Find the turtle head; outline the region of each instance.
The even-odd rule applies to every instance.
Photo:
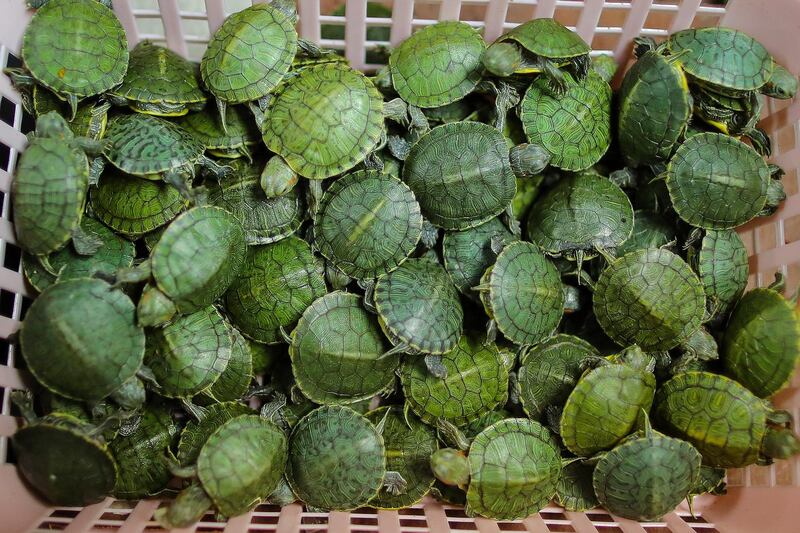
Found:
[[[509,160],[512,170],[517,178],[529,178],[541,173],[546,168],[550,161],[551,157],[550,153],[545,149],[538,145],[525,143],[513,147],[510,152]]]
[[[617,357],[617,362],[625,364],[637,369],[640,369],[649,372],[653,372],[655,368],[655,359],[651,354],[645,353],[638,345],[632,345],[621,352]]]
[[[798,89],[798,79],[789,71],[780,65],[776,65],[772,75],[768,82],[762,88],[762,93],[770,97],[778,99],[790,99],[794,97]]]
[[[68,139],[73,137],[73,133],[70,129],[66,119],[55,111],[51,111],[37,118],[36,123],[36,135],[42,137],[46,137]]]
[[[260,184],[262,189],[268,198],[272,198],[284,195],[293,189],[298,181],[298,176],[289,166],[281,156],[275,155],[269,159],[260,177]]]
[[[800,453],[800,440],[796,434],[790,428],[783,427],[779,428],[768,428],[762,444],[761,453],[771,459],[777,459],[784,460]]]
[[[491,73],[500,77],[507,77],[512,75],[517,69],[522,61],[521,52],[517,46],[508,42],[495,43],[488,47],[484,53],[483,60],[484,67]]]
[[[470,477],[468,460],[464,452],[451,448],[444,448],[438,450],[432,454],[430,461],[430,465],[433,472],[437,479],[446,484],[456,486],[463,488],[467,486]]]

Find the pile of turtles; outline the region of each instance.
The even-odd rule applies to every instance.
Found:
[[[8,71],[37,123],[16,169],[11,200],[26,280],[39,295],[26,312],[18,337],[32,391],[13,393],[25,423],[11,439],[19,471],[37,493],[53,504],[75,506],[114,498],[174,497],[155,513],[164,527],[187,527],[211,509],[223,518],[245,513],[261,502],[301,502],[312,510],[399,509],[431,496],[464,506],[468,514],[506,520],[524,518],[554,500],[572,512],[602,506],[619,517],[654,521],[697,493],[724,493],[725,469],[786,459],[800,451],[791,416],[768,401],[789,382],[800,357],[800,323],[782,282],[748,291],[748,253],[734,228],[777,209],[782,200],[781,169],[766,162],[771,140],[758,126],[763,97],[792,98],[798,83],[756,40],[737,30],[718,27],[679,31],[660,43],[637,38],[634,62],[615,94],[609,85],[617,66],[554,19],[531,19],[487,46],[477,30],[453,20],[424,27],[389,52],[388,66],[371,77],[352,69],[342,56],[297,37],[293,2],[259,3],[232,15],[217,29],[199,66],[146,40],[130,50],[114,11],[94,0],[41,1],[21,44],[24,68]]]

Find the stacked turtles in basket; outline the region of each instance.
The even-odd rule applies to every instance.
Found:
[[[23,274],[37,298],[24,315],[18,337],[25,371],[35,378],[31,391],[12,394],[25,421],[12,440],[20,473],[40,496],[57,505],[81,506],[106,498],[169,498],[154,516],[165,527],[188,527],[211,509],[224,518],[245,513],[263,501],[281,505],[297,501],[317,510],[400,509],[430,496],[465,506],[466,513],[504,520],[524,518],[554,500],[572,512],[603,506],[612,514],[637,520],[656,520],[696,494],[724,492],[725,470],[789,458],[800,450],[789,413],[774,408],[768,399],[788,385],[800,357],[800,323],[780,275],[771,287],[748,290],[748,253],[735,228],[775,211],[785,197],[779,168],[766,162],[771,140],[758,126],[764,97],[793,98],[798,82],[755,39],[729,28],[681,30],[660,43],[637,38],[634,62],[615,97],[610,85],[616,66],[555,19],[532,19],[487,46],[475,28],[456,20],[426,26],[391,50],[386,67],[371,77],[352,69],[341,55],[298,38],[293,1],[256,4],[229,17],[216,31],[199,66],[152,42],[141,42],[130,51],[114,11],[96,0],[40,1],[22,41],[23,68],[7,71],[37,122],[14,173],[12,197],[17,242],[25,251]]]

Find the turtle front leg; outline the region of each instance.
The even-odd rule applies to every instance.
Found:
[[[323,48],[317,44],[312,41],[305,39],[301,38],[297,40],[298,47],[301,51],[307,55],[312,58],[320,58],[327,55],[336,54],[333,50]]]
[[[407,481],[402,476],[398,471],[386,471],[383,482],[383,487],[389,494],[398,495],[405,493],[408,485]]]
[[[234,172],[233,167],[226,165],[222,165],[203,155],[198,162],[203,176],[210,176],[213,178],[218,180],[226,178]]]
[[[541,70],[542,74],[548,78],[548,87],[555,96],[562,96],[567,92],[568,84],[563,72],[550,60],[543,58],[537,58],[537,67]]]
[[[495,113],[495,128],[502,132],[505,127],[506,118],[509,111],[517,105],[520,101],[520,95],[512,86],[504,81],[501,80],[497,82],[495,103],[494,107]]]
[[[166,183],[173,186],[178,190],[182,197],[194,205],[195,198],[188,184],[186,179],[181,172],[172,170],[162,174],[162,180]]]
[[[359,287],[364,290],[364,296],[363,300],[364,308],[369,312],[373,314],[377,314],[374,297],[375,282],[372,280],[360,280],[358,283]]]
[[[572,61],[572,65],[574,69],[577,81],[581,81],[587,76],[592,64],[592,62],[588,54],[586,55],[578,56]]]
[[[79,225],[72,231],[72,244],[76,253],[83,256],[92,256],[103,246],[104,242],[99,236],[94,233],[83,230]]]
[[[327,261],[325,263],[325,274],[326,280],[333,290],[344,290],[351,281],[351,278],[331,263],[332,262]]]
[[[212,507],[213,503],[199,483],[194,483],[180,492],[176,497],[168,506],[157,509],[154,514],[155,520],[164,528],[170,530],[176,528],[181,528],[188,527],[197,522],[205,515],[206,511]]]
[[[761,155],[768,158],[772,153],[771,140],[766,132],[762,128],[754,127],[745,132],[745,134],[750,141],[754,149]]]
[[[430,374],[437,378],[443,379],[447,377],[448,374],[441,355],[427,354],[424,357],[424,361],[427,369]]]
[[[425,248],[430,249],[434,248],[438,242],[439,232],[438,228],[426,219],[423,219],[423,223],[421,232],[421,236],[420,240]]]

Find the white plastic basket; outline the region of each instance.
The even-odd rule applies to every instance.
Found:
[[[629,60],[631,38],[643,33],[657,38],[686,27],[718,24],[737,28],[756,36],[791,72],[800,74],[800,0],[730,0],[726,8],[699,0],[585,0],[407,0],[381,1],[392,8],[392,18],[366,18],[367,0],[346,0],[346,18],[321,15],[320,0],[298,0],[301,36],[320,42],[320,24],[345,25],[344,41],[321,41],[324,46],[343,49],[354,68],[367,69],[376,67],[365,63],[366,49],[383,43],[366,41],[366,27],[389,26],[391,44],[397,44],[418,28],[442,19],[462,19],[482,29],[488,41],[529,18],[554,16],[574,29],[600,53],[612,53],[621,65]],[[800,461],[795,460],[730,472],[728,496],[699,498],[694,519],[684,507],[664,517],[664,522],[641,524],[610,515],[603,510],[573,513],[554,506],[518,523],[466,517],[461,509],[428,501],[410,510],[394,511],[361,510],[349,513],[307,513],[298,505],[283,507],[265,506],[221,524],[210,515],[189,531],[241,532],[248,531],[306,531],[412,533],[461,531],[596,532],[724,532],[771,533],[800,531],[797,507],[800,503]],[[16,330],[30,300],[20,270],[20,250],[15,244],[9,198],[12,170],[27,138],[23,133],[33,125],[24,117],[19,98],[4,75],[0,80],[0,533],[43,530],[144,532],[159,530],[152,517],[159,501],[121,502],[110,499],[85,508],[51,508],[34,497],[18,477],[7,439],[16,429],[18,421],[11,413],[10,390],[24,388],[29,377],[17,369],[19,356],[5,339]],[[739,230],[750,253],[751,286],[768,284],[777,270],[785,274],[789,287],[800,286],[800,99],[768,102],[761,125],[773,138],[773,162],[787,170],[783,182],[789,198],[772,218],[753,221]],[[131,47],[144,38],[160,41],[181,54],[198,60],[210,35],[230,13],[249,5],[249,0],[114,0],[114,8],[127,32]],[[22,35],[31,13],[24,8],[24,0],[0,0],[0,67],[14,65]],[[800,379],[795,379],[792,387],[779,394],[775,403],[800,419]]]

